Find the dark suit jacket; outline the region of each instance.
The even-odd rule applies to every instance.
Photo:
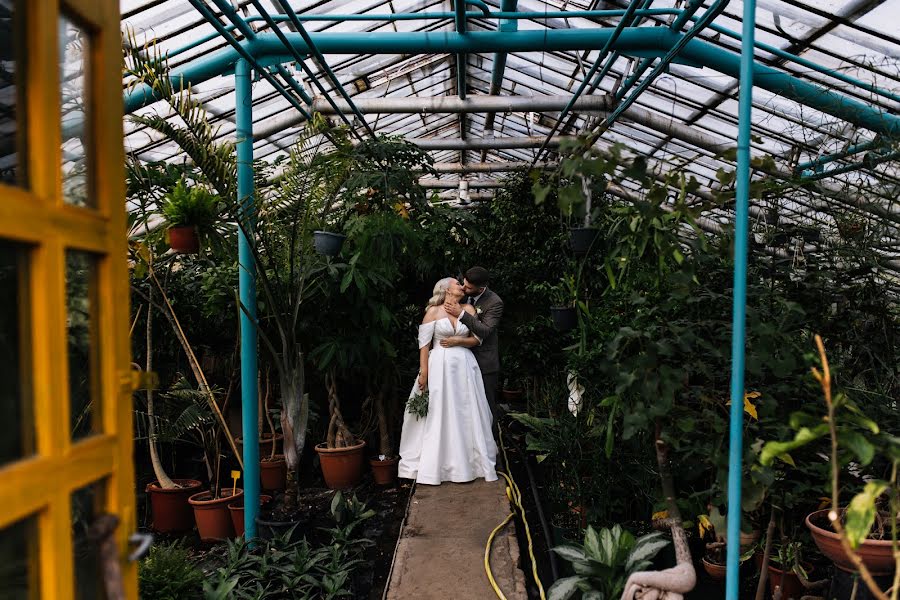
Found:
[[[473,303],[471,297],[469,302],[479,311],[475,314],[470,314],[464,311],[460,318],[461,322],[467,326],[469,330],[482,340],[481,345],[471,348],[483,374],[494,374],[500,371],[498,336],[498,330],[503,311],[503,301],[498,295],[487,288],[477,303]]]

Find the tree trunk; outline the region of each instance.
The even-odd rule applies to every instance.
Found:
[[[299,477],[299,464],[305,444],[309,418],[309,404],[308,397],[305,393],[305,374],[302,353],[298,351],[292,361],[286,361],[279,370],[282,405],[281,421],[284,438],[284,453],[288,472],[284,506],[290,510],[296,507]]]
[[[159,486],[164,489],[173,489],[179,487],[167,474],[160,460],[156,435],[154,401],[154,392],[148,381],[146,390],[147,404],[149,450],[152,467]],[[153,351],[152,335],[153,313],[152,303],[148,303],[146,334],[146,356],[145,371],[148,375],[153,369],[152,357]],[[152,288],[150,292],[152,299]]]
[[[775,519],[775,508],[773,504],[771,510],[770,519],[767,527],[766,538],[762,560],[762,564],[760,568],[760,574],[756,593],[755,600],[764,600],[766,588],[769,573],[768,570],[776,524]]]
[[[329,399],[329,412],[330,416],[328,429],[326,439],[326,444],[328,448],[342,448],[352,445],[355,441],[352,435],[346,426],[341,413],[339,400],[337,392],[336,375],[332,370],[326,377],[326,383]]]
[[[271,413],[269,409],[270,399],[272,389],[271,382],[270,372],[267,368],[265,382],[265,399],[263,404],[263,408],[265,413],[265,418],[268,425],[271,436],[271,447],[269,455],[270,460],[274,459],[276,452],[277,443],[276,442],[276,432]]]
[[[380,389],[375,395],[375,409],[377,414],[379,434],[379,454],[387,457],[392,457],[392,451],[388,426],[387,417],[384,404],[384,389]]]

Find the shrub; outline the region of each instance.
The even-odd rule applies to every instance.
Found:
[[[145,600],[189,600],[201,597],[203,574],[191,561],[190,553],[178,542],[152,546],[148,557],[139,563],[139,579],[140,599]]]

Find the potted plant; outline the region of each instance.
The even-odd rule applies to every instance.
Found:
[[[763,448],[759,461],[766,467],[776,460],[792,462],[790,453],[808,445],[830,440],[831,508],[816,511],[807,516],[806,523],[819,550],[842,570],[859,573],[861,579],[875,598],[887,598],[875,578],[900,570],[900,554],[895,555],[890,533],[896,531],[898,516],[897,503],[900,496],[900,484],[897,473],[900,462],[900,439],[885,431],[862,411],[844,392],[833,393],[830,368],[821,337],[815,335],[820,364],[811,371],[821,387],[826,409],[825,415],[795,413],[791,418],[791,426],[796,432],[792,440],[767,442]],[[876,459],[885,459],[892,465],[890,481],[871,479],[865,483],[863,490],[855,495],[845,508],[840,501],[840,470],[853,461],[859,470],[869,468]],[[880,510],[883,502],[889,502],[890,508],[886,511]],[[823,444],[823,450],[830,446]]]
[[[199,185],[189,185],[186,179],[182,179],[176,185],[161,201],[161,210],[168,224],[167,235],[170,246],[176,252],[190,254],[199,252],[201,235],[207,234],[213,230],[218,216],[217,205],[217,197]]]
[[[244,512],[244,496],[238,495],[235,499],[230,502],[228,506],[235,537],[242,537],[245,531]],[[266,494],[260,494],[260,508],[264,508],[272,501],[273,497]]]
[[[802,562],[802,546],[800,542],[786,540],[776,545],[770,557],[768,568],[768,582],[770,591],[774,596],[777,587],[781,589],[781,598],[799,598],[807,593],[806,588],[801,581],[801,578],[808,581],[811,568],[810,564]]]
[[[600,232],[598,229],[588,226],[573,226],[569,228],[569,236],[570,247],[576,256],[585,256],[596,244],[596,240]]]
[[[555,286],[550,286],[551,297],[554,304],[550,307],[551,317],[557,330],[564,333],[574,330],[577,326],[578,322],[577,313],[577,301],[578,291],[574,275],[567,275],[562,278],[560,283]]]
[[[356,438],[347,427],[341,412],[336,379],[336,369],[331,369],[326,376],[326,385],[328,396],[329,420],[326,441],[317,445],[315,449],[319,457],[324,478],[327,486],[332,489],[344,489],[353,487],[361,480],[365,441]]]

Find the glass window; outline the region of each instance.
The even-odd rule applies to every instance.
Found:
[[[11,185],[27,186],[26,122],[25,81],[24,74],[27,68],[25,47],[26,41],[25,4],[24,0],[0,0],[0,182]]]
[[[0,380],[3,384],[0,388],[0,465],[29,456],[35,451],[34,430],[30,389],[30,377],[28,327],[28,315],[29,303],[27,293],[27,251],[22,247],[0,240]]]
[[[71,511],[75,594],[76,600],[101,600],[106,597],[102,574],[99,543],[89,535],[89,529],[94,523],[97,517],[104,513],[105,483],[100,481],[75,491],[71,497]]]
[[[96,256],[85,252],[66,251],[66,281],[68,356],[71,430],[73,441],[99,431],[98,349],[97,262]]]
[[[93,206],[90,185],[88,151],[90,146],[88,137],[90,132],[87,107],[89,103],[88,90],[88,63],[90,38],[86,31],[63,15],[59,21],[60,81],[62,144],[62,190],[64,202],[77,206]]]
[[[31,517],[0,529],[0,598],[7,600],[34,600],[39,597],[37,542],[38,538],[35,518]]]

